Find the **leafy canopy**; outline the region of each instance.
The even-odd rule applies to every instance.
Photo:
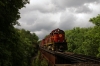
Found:
[[[96,26],[100,26],[100,14],[98,14],[98,16],[92,18],[91,17],[89,21],[96,25]]]

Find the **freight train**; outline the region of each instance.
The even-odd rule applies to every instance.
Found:
[[[41,39],[40,46],[41,47],[49,50],[56,51],[61,51],[59,52],[67,50],[67,43],[65,37],[65,32],[62,30],[58,28],[52,31],[51,32],[50,34],[46,36],[42,41]]]

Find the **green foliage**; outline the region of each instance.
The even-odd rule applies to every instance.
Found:
[[[28,0],[9,0],[11,1],[7,0],[0,0],[0,30],[5,31],[12,28],[13,25],[19,24],[17,20],[20,18],[19,8],[20,10],[23,6],[24,8],[24,5],[28,3]],[[1,27],[2,27],[2,28],[1,29]]]
[[[15,34],[11,35],[13,36],[10,35],[10,37],[5,38],[5,41],[0,42],[0,66],[9,66],[7,65],[12,66],[30,66],[31,64],[31,58],[35,56],[37,52],[38,48],[37,47],[38,42],[38,38],[34,33],[34,35],[29,32],[25,31],[24,29],[22,30],[15,29]],[[34,41],[35,39],[35,43]],[[37,37],[34,37],[35,36]]]
[[[39,51],[38,54],[39,55],[37,55],[32,63],[32,66],[48,66],[48,64],[47,60],[43,59],[45,58],[40,58],[41,55]]]
[[[35,33],[32,33],[31,35],[30,31],[27,31],[23,29],[19,30],[18,31],[18,32],[20,35],[19,34],[21,42],[21,43],[23,46],[24,51],[23,51],[25,56],[24,60],[25,58],[26,60],[29,66],[30,64],[31,66],[31,62],[32,56],[33,58],[36,54],[38,50],[38,38]]]
[[[18,26],[19,24],[17,20],[20,18],[19,8],[20,10],[23,6],[24,8],[24,5],[28,3],[28,0],[0,0],[0,66],[31,66],[29,65],[31,61],[30,60],[32,56],[34,56],[37,50],[35,45],[37,45],[38,38],[35,34],[35,32],[33,36],[29,31],[28,31],[15,29],[14,26],[15,25],[17,24]],[[34,44],[34,48],[33,46]]]
[[[69,30],[65,31],[66,36],[68,44],[68,51],[76,53],[88,55],[100,57],[100,39],[99,41],[100,37],[100,23],[99,25],[100,21],[100,15],[96,16],[98,17],[94,17],[89,20],[96,25],[97,26],[95,26],[91,28],[81,28],[77,27],[71,30]]]
[[[100,14],[98,14],[98,16],[92,18],[91,17],[89,21],[96,25],[96,26],[100,26]]]

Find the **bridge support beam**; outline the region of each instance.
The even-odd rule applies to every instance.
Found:
[[[63,57],[57,56],[56,56],[54,52],[50,53],[50,50],[46,50],[46,51],[41,49],[40,51],[41,53],[41,57],[46,59],[48,62],[48,66],[58,66],[62,64],[63,65],[69,64],[67,65],[71,64],[70,59],[67,60],[62,58]],[[48,51],[48,52],[47,53],[47,51]]]

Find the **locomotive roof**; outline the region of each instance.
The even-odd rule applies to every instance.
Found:
[[[64,31],[58,28],[54,30],[50,33],[59,32],[64,32]]]

